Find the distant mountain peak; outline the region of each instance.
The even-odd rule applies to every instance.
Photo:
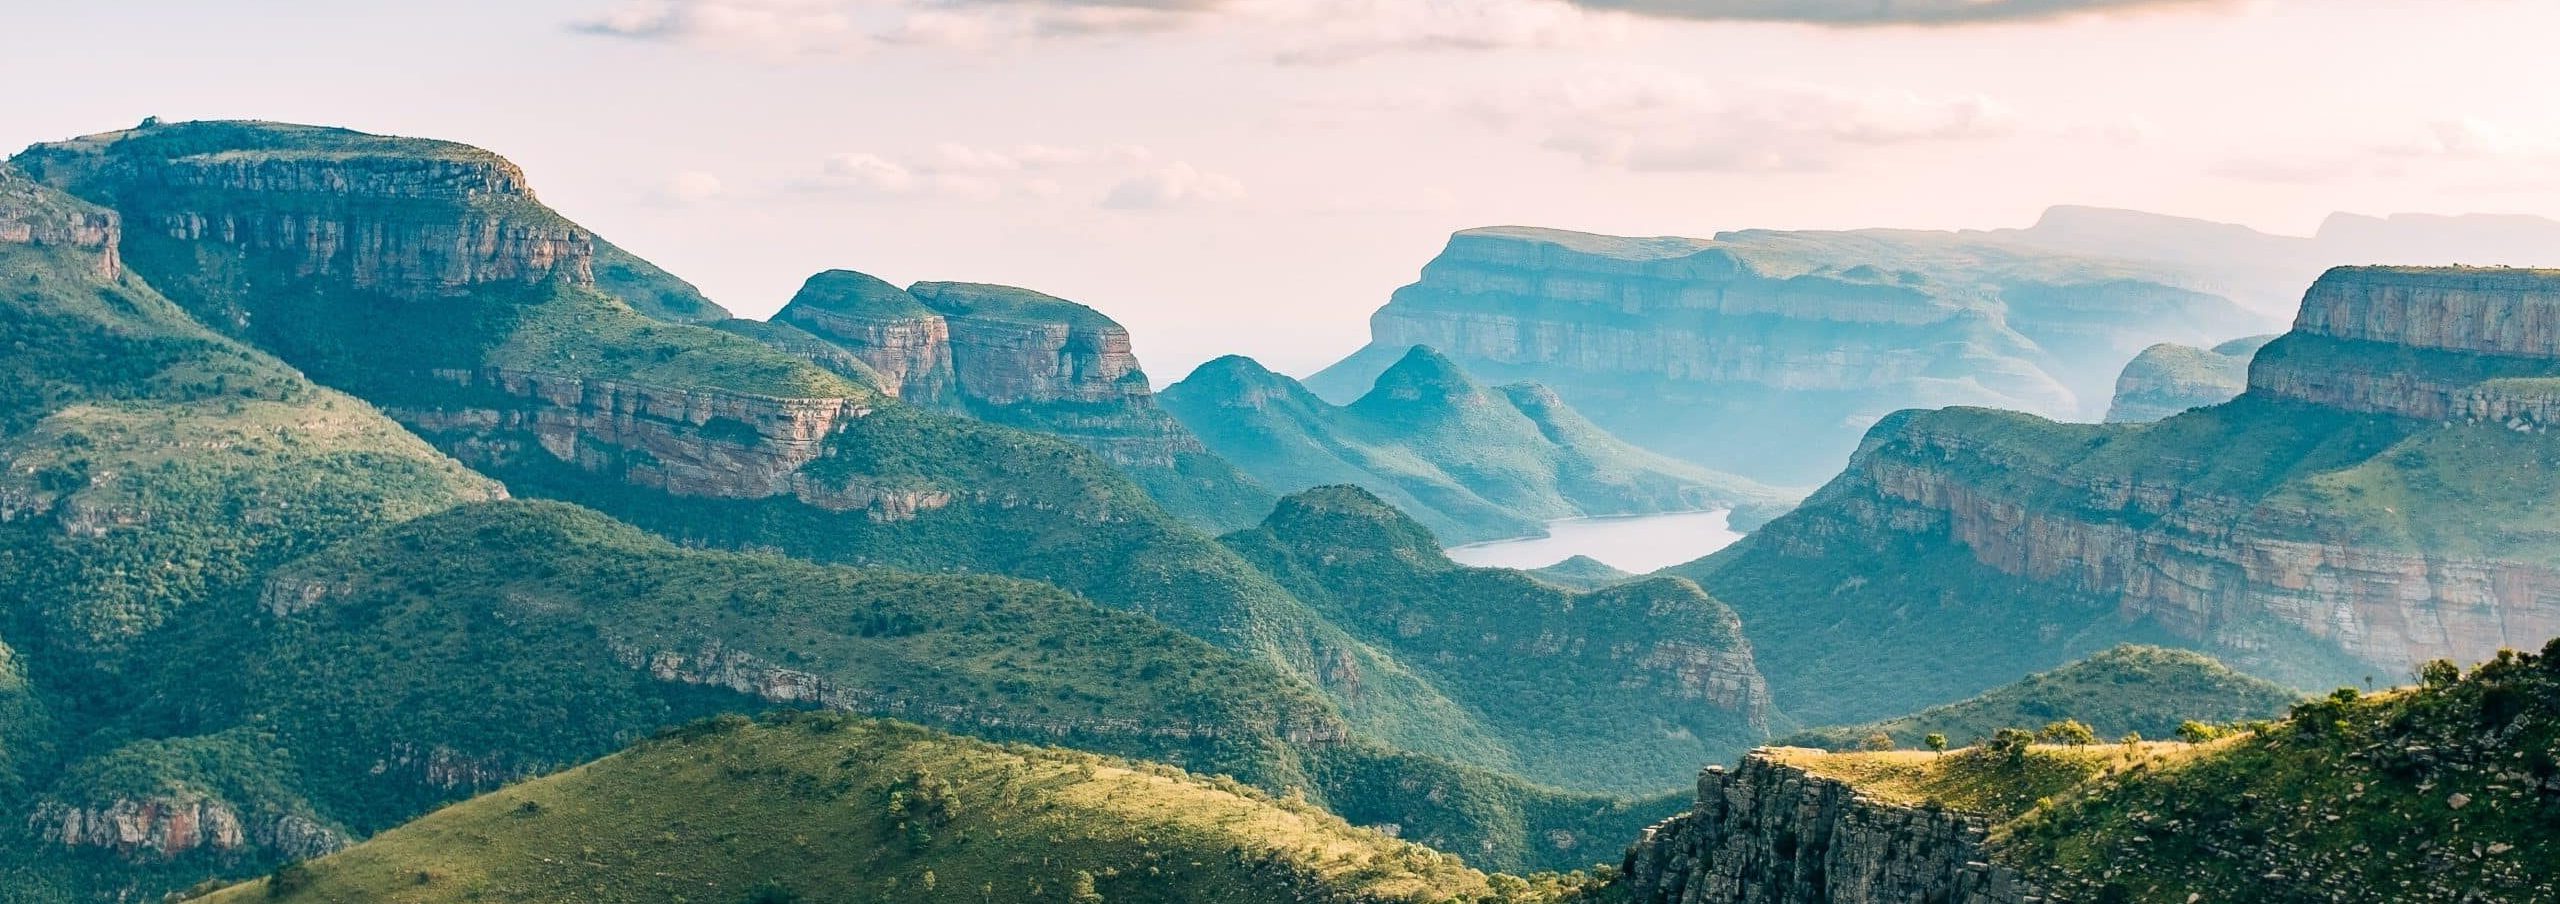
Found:
[[[811,276],[788,305],[792,307],[806,307],[846,315],[899,318],[919,318],[932,316],[933,312],[906,291],[886,281],[861,272],[844,269],[831,269]]]
[[[1484,389],[1453,360],[1429,346],[1415,345],[1397,362],[1378,377],[1370,393],[1354,404],[1354,408],[1380,403],[1434,402],[1459,401],[1481,396]]]

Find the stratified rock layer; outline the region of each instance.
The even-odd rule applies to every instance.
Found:
[[[1622,238],[1503,226],[1463,231],[1373,318],[1371,347],[1308,381],[1319,394],[1346,400],[1408,346],[1434,346],[1482,377],[1546,383],[1604,427],[1642,445],[1764,481],[1803,484],[1828,476],[1854,445],[1857,433],[1893,409],[1975,404],[2065,416],[2095,413],[2120,363],[2161,340],[2199,342],[2245,330],[2255,319],[2224,299],[2183,288],[2173,278],[2129,265],[1921,233],[1727,233],[1714,239]]]
[[[1636,904],[2020,904],[2041,899],[2009,869],[1990,863],[1983,847],[1987,827],[1960,813],[1887,804],[1865,796],[1847,784],[1753,754],[1734,772],[1712,765],[1699,776],[1696,808],[1648,829],[1626,855],[1620,886]]]

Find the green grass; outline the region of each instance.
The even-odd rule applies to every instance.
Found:
[[[2560,891],[2560,794],[2547,782],[2560,772],[2560,679],[2552,649],[2539,656],[2506,654],[2462,679],[2361,697],[2351,692],[2297,706],[2288,720],[2137,769],[2102,776],[2003,827],[1995,835],[1996,850],[2056,892],[2094,900],[2179,903],[2195,893],[2228,900],[2293,900],[2306,880],[2347,901],[2549,900]]]
[[[1310,805],[1174,770],[1058,750],[975,742],[903,725],[826,716],[793,716],[756,724],[735,718],[672,731],[617,756],[456,805],[346,852],[308,864],[281,890],[273,879],[215,894],[206,901],[382,902],[732,902],[775,899],[940,901],[1033,900],[1139,902],[1552,902],[1571,892],[1569,880],[1495,880],[1442,853],[1353,828]]]
[[[1903,717],[1868,724],[1817,729],[1790,736],[1778,743],[1835,750],[1855,750],[1880,733],[1905,750],[1920,747],[1928,735],[1941,734],[1957,747],[1978,743],[2002,728],[2035,729],[2066,718],[2087,724],[2102,738],[2113,739],[2134,733],[2153,740],[2172,737],[2184,720],[2215,724],[2274,717],[2302,696],[2289,688],[2232,670],[2212,658],[2189,651],[2126,645],[2002,686],[1963,701],[1934,707]]]

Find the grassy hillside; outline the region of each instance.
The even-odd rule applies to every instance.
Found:
[[[2150,739],[2169,739],[2186,720],[2217,724],[2275,717],[2301,696],[2289,688],[2234,671],[2211,658],[2191,651],[2124,645],[1955,703],[1934,707],[1903,717],[1860,725],[1814,729],[1784,738],[1780,744],[1842,750],[1857,749],[1882,734],[1900,748],[1918,748],[1929,735],[1938,734],[1959,747],[1978,743],[2002,728],[2035,729],[2060,720],[2075,720],[2090,726],[2100,738],[2115,739],[2134,733]]]
[[[1381,374],[1368,393],[1347,407],[1328,404],[1292,380],[1235,355],[1207,363],[1163,394],[1165,405],[1215,451],[1275,490],[1287,492],[1334,484],[1360,485],[1410,513],[1448,544],[1539,534],[1547,520],[1586,515],[1626,514],[1736,506],[1773,508],[1783,493],[1635,448],[1593,425],[1545,388],[1526,384],[1491,389],[1478,384],[1443,355],[1417,346]]]
[[[455,805],[345,852],[203,899],[214,902],[433,902],[501,899],[520,902],[815,901],[819,900],[1149,902],[1554,902],[1571,893],[1570,881],[1488,877],[1439,852],[1362,830],[1299,801],[1272,797],[1232,782],[1062,750],[974,742],[895,723],[810,714],[754,723],[731,717],[672,731],[604,760]]]
[[[2364,697],[2348,691],[2299,706],[2281,723],[2092,781],[2003,828],[1996,838],[2000,853],[2060,892],[2095,900],[2181,903],[2197,893],[2230,900],[2295,900],[2308,879],[2337,899],[2411,901],[2552,900],[2560,889],[2560,691],[2560,644],[2539,655],[2505,655],[2458,679],[2450,663],[2431,666],[2426,685]]]
[[[1462,567],[1448,560],[1421,525],[1357,487],[1325,487],[1287,497],[1262,527],[1228,536],[1226,541],[1348,630],[1410,663],[1487,726],[1515,767],[1534,779],[1577,787],[1640,793],[1678,785],[1705,762],[1735,754],[1764,738],[1770,713],[1740,625],[1730,611],[1685,580],[1661,577],[1578,594],[1514,570]]]

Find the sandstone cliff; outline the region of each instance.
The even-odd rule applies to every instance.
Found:
[[[2008,618],[2033,627],[2028,644],[2059,658],[2077,645],[2151,630],[2219,651],[2237,664],[2314,687],[2368,673],[2394,675],[2435,657],[2475,662],[2503,647],[2533,647],[2560,630],[2560,570],[2550,566],[2553,474],[2538,400],[2560,366],[2540,321],[2560,296],[2560,272],[2348,269],[2335,271],[2309,294],[2300,328],[2259,352],[2250,390],[2236,400],[2137,429],[2055,424],[2024,415],[1976,410],[1903,413],[1873,429],[1850,469],[1796,511],[1765,528],[1750,546],[1700,566],[1701,580],[1743,612],[1758,647],[1782,662],[1825,634],[1759,611],[1809,605],[1832,619],[1899,611],[1893,643],[1945,642],[1967,619],[1908,607],[1914,599],[1970,600],[1977,626]],[[1873,575],[1809,599],[1821,576]],[[1803,690],[1788,668],[1772,667],[1773,686]]]
[[[1055,435],[1093,450],[1136,480],[1172,512],[1205,527],[1224,531],[1250,524],[1268,510],[1273,497],[1207,449],[1191,431],[1160,409],[1125,328],[1090,307],[1028,290],[983,284],[927,282],[903,290],[865,274],[835,269],[813,277],[775,319],[805,329],[856,354],[902,401],[1000,424]]]
[[[2253,320],[2226,300],[2184,288],[2174,278],[2135,266],[1924,233],[1726,233],[1713,240],[1620,238],[1503,226],[1463,231],[1372,319],[1372,346],[1310,380],[1312,389],[1346,400],[1409,345],[1431,345],[1491,379],[1544,382],[1603,426],[1642,445],[1728,471],[1778,483],[1807,483],[1829,476],[1867,425],[1895,409],[1975,403],[2063,416],[2095,413],[2118,365],[2141,348],[2162,340],[2198,341],[2244,327]]]
[[[1737,771],[1711,765],[1699,776],[1694,809],[1648,829],[1626,855],[1619,885],[1635,904],[1893,904],[1897,902],[1939,902],[1943,904],[2019,904],[2043,900],[2010,869],[1990,863],[1984,847],[1989,821],[1946,810],[1893,804],[1870,797],[1851,785],[1756,753],[1743,759]]]
[[[2169,343],[2151,346],[2129,363],[2117,379],[2114,397],[2104,419],[2108,423],[2142,423],[2156,421],[2193,408],[2219,404],[2239,395],[2246,387],[2249,360],[2274,336],[2243,338],[2207,349]]]

